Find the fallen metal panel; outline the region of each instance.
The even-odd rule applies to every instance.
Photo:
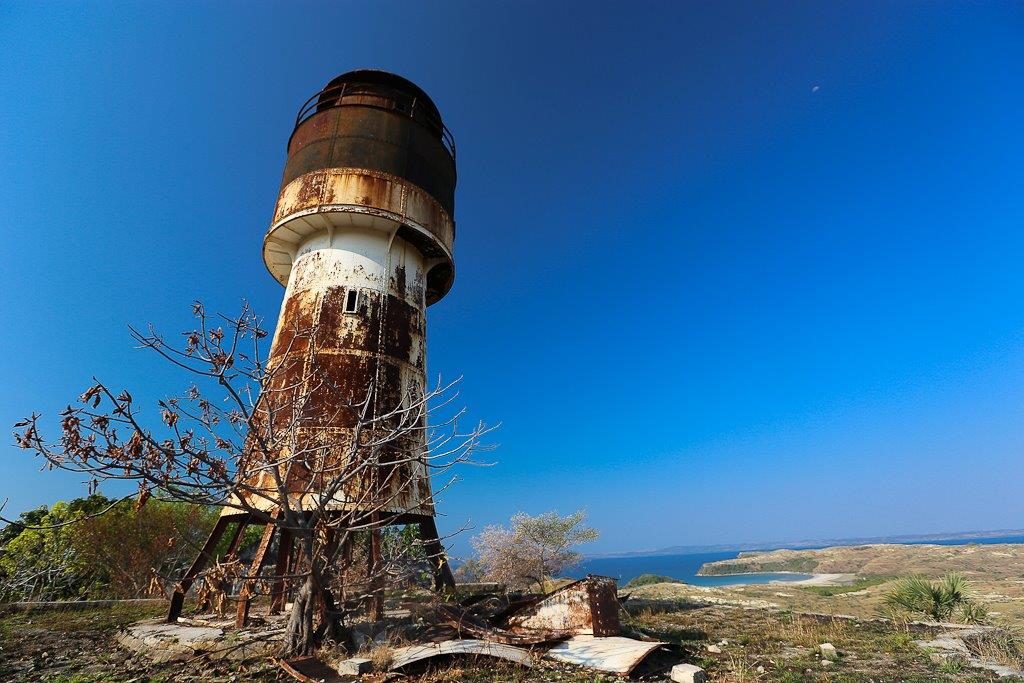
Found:
[[[629,674],[644,659],[653,652],[668,643],[640,641],[624,637],[596,637],[589,635],[578,635],[551,648],[545,656],[563,662],[585,666],[607,672],[622,674]]]
[[[616,580],[610,578],[593,576],[588,578],[589,592],[589,600],[593,635],[598,637],[615,636],[619,634],[621,630]]]
[[[439,643],[409,646],[397,649],[393,652],[390,670],[394,671],[419,661],[442,655],[480,655],[504,659],[529,667],[533,666],[532,654],[524,649],[498,643],[476,640],[450,640]]]

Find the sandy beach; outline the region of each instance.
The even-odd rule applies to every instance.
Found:
[[[844,573],[823,573],[821,574],[813,574],[810,578],[796,581],[772,581],[773,584],[784,584],[790,586],[831,586],[848,585],[854,582],[856,575]]]

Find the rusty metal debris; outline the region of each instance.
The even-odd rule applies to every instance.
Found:
[[[432,658],[447,655],[484,656],[508,660],[524,666],[534,666],[537,656],[627,676],[650,655],[667,644],[659,641],[638,640],[620,636],[619,607],[615,579],[591,575],[546,595],[511,596],[500,590],[473,593],[457,604],[437,604],[426,612],[420,612],[427,626],[412,637],[414,644],[396,649],[388,669],[393,672]],[[296,680],[335,680],[333,671],[305,658],[280,663]]]
[[[508,619],[509,630],[515,633],[526,631],[559,632],[566,636],[586,634],[602,637],[615,636],[620,633],[619,610],[615,579],[591,575],[583,579],[558,589],[534,604],[523,608]]]
[[[489,641],[512,645],[528,646],[548,642],[553,642],[567,637],[566,633],[552,630],[522,629],[515,632],[508,631],[483,620],[466,611],[447,605],[439,605],[436,609],[437,615],[446,623],[454,628],[457,635],[467,634],[473,637],[485,639]]]

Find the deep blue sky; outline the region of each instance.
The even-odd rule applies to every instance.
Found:
[[[244,296],[274,319],[283,292],[261,265],[260,246],[273,206],[297,106],[335,74],[365,65],[399,72],[429,91],[459,143],[457,279],[453,293],[429,311],[430,370],[466,377],[462,394],[473,415],[504,422],[494,468],[470,470],[443,502],[442,529],[504,521],[513,513],[586,508],[603,535],[589,550],[629,550],[687,544],[1024,527],[1024,166],[1024,6],[1018,3],[856,2],[561,3],[3,3],[0,7],[0,205],[2,333],[0,425],[38,409],[51,416],[86,387],[92,374],[147,397],[176,392],[184,381],[153,358],[133,350],[124,325],[152,321],[169,332],[184,326],[193,297],[230,312]],[[11,445],[0,449],[0,497],[11,497],[8,513],[84,492],[76,477],[46,472]]]

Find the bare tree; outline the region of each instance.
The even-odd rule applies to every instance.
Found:
[[[520,587],[535,585],[542,591],[546,589],[549,579],[561,571],[579,563],[583,557],[573,549],[578,545],[596,540],[599,532],[585,525],[585,512],[581,510],[565,517],[551,511],[534,517],[521,512],[511,517],[511,528],[490,525],[471,541],[487,576],[492,580]]]
[[[407,518],[411,506],[432,512],[435,497],[454,480],[446,474],[457,464],[470,462],[492,428],[481,422],[464,431],[459,425],[465,411],[453,409],[455,381],[428,389],[411,381],[397,391],[375,379],[360,387],[340,386],[336,375],[317,364],[317,328],[280,330],[267,363],[260,356],[267,333],[247,303],[237,317],[209,316],[199,302],[192,307],[197,327],[184,333],[181,345],[171,344],[150,326],[146,333],[131,327],[132,337],[144,348],[154,351],[193,379],[185,394],[159,402],[160,425],[148,426],[132,395],[98,381],[61,413],[61,437],[55,442],[43,438],[37,413],[18,424],[17,444],[45,459],[46,466],[84,474],[92,492],[104,480],[136,481],[139,505],[151,497],[225,508],[225,512],[269,525],[294,542],[297,550],[284,577],[295,592],[287,627],[286,652],[305,655],[326,637],[338,638],[347,610],[335,602],[330,588],[345,580],[355,539]],[[388,569],[383,562],[361,577],[372,594],[381,596]],[[442,547],[425,545],[429,562],[444,562]],[[242,600],[248,600],[258,566],[243,582]],[[447,480],[436,490],[430,486],[429,475]]]

